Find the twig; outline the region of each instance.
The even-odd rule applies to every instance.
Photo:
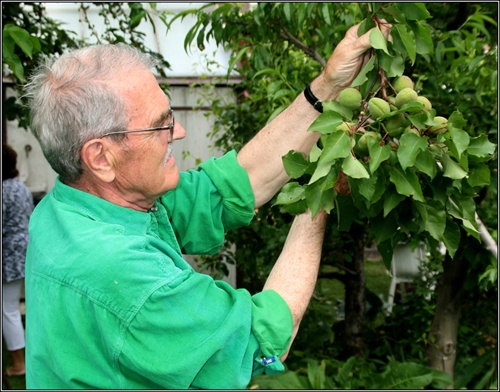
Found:
[[[283,26],[281,22],[278,22],[283,32],[281,35],[284,38],[288,40],[308,55],[312,57],[320,63],[324,68],[326,65],[326,61],[315,49],[311,48],[298,39],[294,36]]]

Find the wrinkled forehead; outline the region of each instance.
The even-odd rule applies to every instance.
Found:
[[[115,90],[120,96],[124,103],[130,127],[143,127],[153,122],[157,121],[160,116],[164,116],[170,105],[168,98],[159,85],[154,75],[149,69],[140,68],[136,68],[123,73],[116,81]]]

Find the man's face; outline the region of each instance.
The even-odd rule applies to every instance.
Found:
[[[131,133],[127,134],[125,141],[116,145],[124,147],[117,149],[117,163],[115,169],[116,176],[114,185],[120,193],[128,202],[137,203],[141,205],[151,203],[166,192],[176,187],[179,180],[179,170],[171,151],[173,144],[168,142],[170,131],[166,130]],[[170,105],[169,100],[159,86],[153,74],[148,70],[135,70],[129,72],[118,82],[117,89],[119,93],[125,100],[129,121],[127,129],[140,129],[167,125],[172,118],[168,116]],[[180,139],[185,137],[185,131],[179,123],[174,122],[173,139]]]

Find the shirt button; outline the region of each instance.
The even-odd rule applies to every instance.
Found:
[[[156,212],[158,209],[159,208],[155,205],[153,206],[148,210],[151,212]]]

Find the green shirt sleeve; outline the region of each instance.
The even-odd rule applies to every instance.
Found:
[[[284,370],[279,357],[285,353],[291,338],[292,320],[288,306],[276,292],[268,290],[253,296],[245,290],[233,288],[225,282],[216,281],[205,275],[185,271],[173,281],[155,291],[141,308],[125,333],[119,360],[120,366],[135,378],[132,382],[157,388],[175,387],[209,389],[245,389],[252,376],[267,369],[272,373]],[[274,358],[272,363],[265,366],[263,359]]]
[[[191,170],[187,172],[182,172],[178,186],[161,198],[161,203],[167,208],[175,234],[184,253],[189,254],[215,254],[224,241],[225,232],[249,224],[254,215],[254,196],[247,173],[238,163],[234,149],[220,158],[213,158],[201,164],[199,170]]]

